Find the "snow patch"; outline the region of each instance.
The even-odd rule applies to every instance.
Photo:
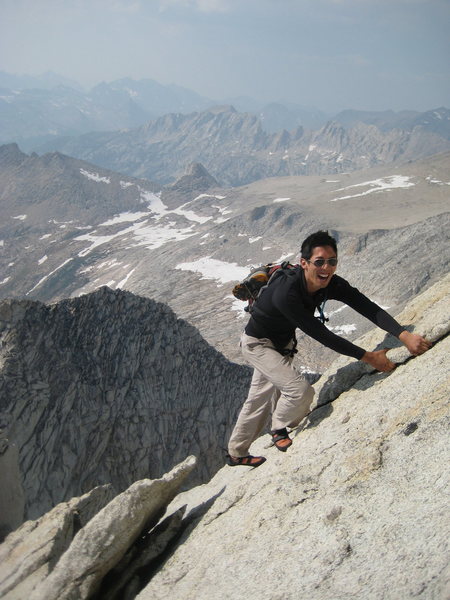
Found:
[[[248,267],[242,267],[235,263],[229,263],[206,256],[195,261],[183,263],[181,263],[175,266],[176,269],[190,271],[201,274],[201,280],[214,280],[219,282],[218,287],[232,281],[237,281],[244,278],[248,273]]]
[[[10,217],[13,219],[20,220],[24,220],[28,217],[27,216],[26,214],[22,215],[19,215]]]
[[[220,200],[222,200],[226,198],[226,196],[215,195],[209,194],[201,194],[194,198],[194,201],[199,199],[206,198],[214,198]]]
[[[444,182],[434,178],[430,177],[432,176],[427,176],[429,177],[426,177],[426,181],[432,184],[439,185],[450,185],[450,182]]]
[[[329,201],[335,202],[340,200],[365,196],[372,193],[376,192],[389,191],[393,189],[404,188],[409,188],[416,185],[411,181],[409,176],[394,175],[387,177],[365,182],[337,189],[336,191],[341,191],[354,188],[370,186],[370,188],[358,194],[343,196],[335,198]]]
[[[103,177],[101,176],[97,173],[92,173],[82,168],[80,168],[80,173],[84,176],[90,180],[97,182],[102,182],[108,184],[112,183],[111,182],[109,177]]]
[[[118,289],[123,288],[123,287],[127,282],[129,278],[133,273],[136,269],[137,268],[133,268],[126,276],[126,277],[117,284],[116,289]]]
[[[67,264],[73,260],[72,258],[69,258],[51,272],[40,279],[38,283],[25,294],[28,295],[32,292],[55,273],[62,268]]]
[[[45,255],[40,259],[38,260],[38,264],[40,265],[44,263],[48,258],[48,257],[49,256]]]
[[[247,304],[243,301],[239,300],[233,296],[226,296],[225,299],[232,298],[233,300],[231,306],[231,310],[237,312],[236,316],[238,320],[244,319],[250,315],[244,310],[244,309]]]
[[[118,224],[117,223],[129,222],[133,222],[142,219],[150,214],[146,212],[125,212],[114,216],[113,218],[106,221],[98,225],[102,227]]]
[[[285,198],[277,198],[273,200],[273,203],[279,203],[291,200],[291,198],[287,197]]]
[[[120,181],[119,183],[121,188],[124,189],[128,188],[129,187],[134,185],[134,184],[130,182]]]
[[[354,324],[349,324],[347,325],[343,325],[332,327],[328,327],[328,330],[329,329],[338,335],[347,334],[347,335],[354,331],[356,331],[356,325]]]

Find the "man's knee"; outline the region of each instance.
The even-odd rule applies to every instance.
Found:
[[[282,387],[282,393],[287,396],[298,399],[307,398],[311,398],[311,402],[314,395],[314,389],[302,376],[298,375]]]

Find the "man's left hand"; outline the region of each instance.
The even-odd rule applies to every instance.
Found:
[[[430,342],[420,335],[411,333],[405,330],[399,335],[399,339],[406,347],[412,355],[416,356],[422,354],[426,351],[432,346],[431,342]]]

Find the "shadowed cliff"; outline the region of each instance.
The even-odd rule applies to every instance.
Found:
[[[188,454],[194,454],[202,457],[192,481],[206,481],[222,464],[222,449],[240,404],[245,399],[250,370],[231,363],[205,341],[194,327],[179,318],[165,305],[121,291],[102,288],[95,293],[50,305],[29,301],[7,300],[0,303],[0,406],[2,441],[1,465],[8,477],[13,497],[3,499],[4,505],[16,513],[15,526],[24,518],[35,518],[58,503],[87,491],[99,484],[111,483],[117,493],[142,477],[159,477]]]

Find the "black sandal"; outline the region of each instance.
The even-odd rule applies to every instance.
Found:
[[[275,445],[277,449],[283,452],[286,452],[288,448],[292,445],[292,441],[289,436],[285,427],[283,429],[271,431],[272,439],[273,444]]]
[[[226,457],[226,461],[229,466],[238,466],[240,465],[252,467],[258,467],[266,461],[266,458],[262,456],[257,457],[250,455],[243,457],[233,457],[227,453]]]

